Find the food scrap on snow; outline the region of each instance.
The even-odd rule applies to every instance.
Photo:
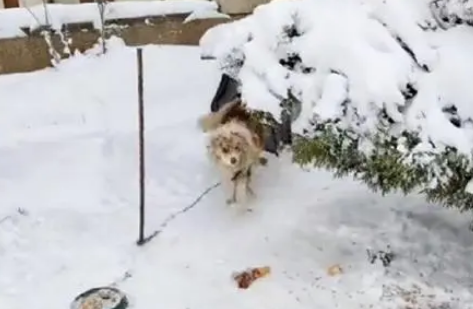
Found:
[[[235,273],[232,278],[237,282],[239,288],[243,289],[247,289],[254,281],[260,278],[267,276],[270,272],[270,267],[266,266],[265,267],[261,267],[249,268],[243,271]]]

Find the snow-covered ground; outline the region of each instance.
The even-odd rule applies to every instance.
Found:
[[[0,76],[0,309],[64,309],[82,290],[115,282],[130,298],[132,308],[201,309],[309,308],[326,309],[342,308],[413,309],[442,308],[473,309],[473,234],[468,231],[468,216],[424,202],[422,197],[393,195],[383,197],[369,192],[364,186],[349,179],[334,180],[326,171],[304,171],[292,164],[288,154],[271,158],[268,167],[260,170],[254,181],[258,196],[251,214],[227,207],[220,188],[215,189],[190,211],[178,217],[159,235],[144,247],[135,246],[138,235],[138,194],[136,65],[134,49],[115,44],[106,56],[80,55],[64,62],[60,67],[27,74]],[[196,118],[206,111],[220,79],[216,63],[201,61],[199,49],[192,47],[146,46],[144,50],[146,122],[147,232],[151,233],[170,214],[188,205],[219,178],[205,155],[205,137],[197,129]],[[234,271],[265,264],[273,269],[271,275],[257,281],[247,290],[239,290],[230,277]],[[368,261],[367,250],[386,250],[388,244],[397,255],[388,268]],[[340,264],[345,273],[334,277],[327,276],[326,269],[333,264]],[[121,281],[126,271],[132,276]]]

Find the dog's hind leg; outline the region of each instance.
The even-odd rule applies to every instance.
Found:
[[[250,185],[252,174],[252,172],[251,167],[247,170],[245,180],[245,188],[248,193],[254,197],[256,197],[256,195],[254,191],[252,189]]]
[[[256,195],[254,191],[252,189],[250,185],[251,179],[251,170],[248,170],[248,171],[242,184],[245,196],[245,208],[247,212],[251,212],[253,211],[253,207],[251,202],[249,200],[250,196],[253,200],[256,196]]]
[[[246,188],[247,192],[254,197],[256,197],[256,195],[254,191],[252,189],[249,184],[249,181],[247,181]]]

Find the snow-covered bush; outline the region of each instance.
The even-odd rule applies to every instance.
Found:
[[[473,207],[473,196],[468,185],[473,176],[472,152],[473,140],[473,28],[463,25],[448,28],[440,27],[431,2],[424,0],[277,0],[269,4],[260,6],[248,17],[212,28],[201,39],[202,54],[218,58],[222,70],[241,81],[242,98],[253,108],[269,112],[278,118],[281,112],[281,99],[291,95],[302,104],[302,113],[292,128],[299,136],[293,146],[295,161],[304,165],[309,164],[334,170],[337,175],[352,175],[361,179],[373,189],[385,193],[398,190],[408,193],[417,190],[424,192],[429,200],[466,210]]]
[[[473,25],[473,0],[434,0],[431,4],[431,8],[440,26],[444,28],[450,27],[454,25],[466,23],[466,24]]]

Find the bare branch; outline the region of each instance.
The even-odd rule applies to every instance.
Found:
[[[30,7],[26,4],[24,0],[21,0],[21,3],[22,5],[30,14],[36,21],[38,25],[38,27],[41,27],[42,26],[42,22],[39,19],[32,11]]]

